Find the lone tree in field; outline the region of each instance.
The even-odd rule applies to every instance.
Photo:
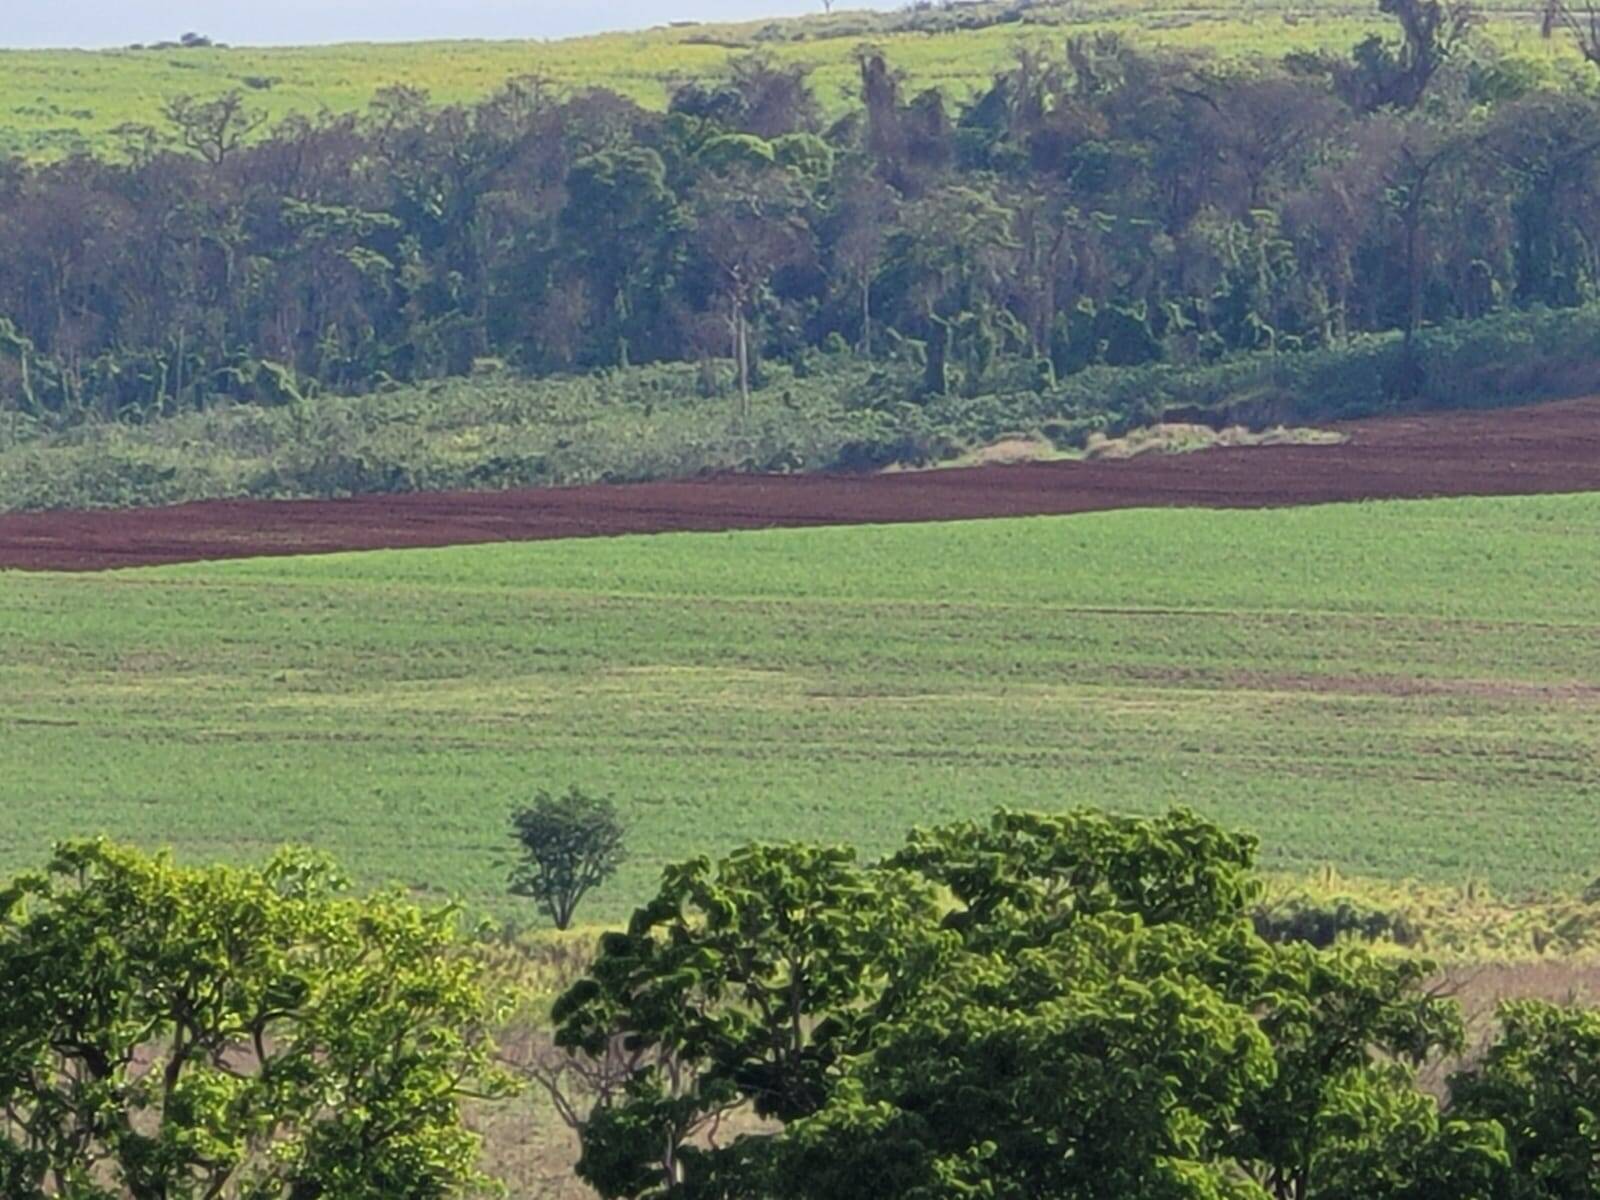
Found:
[[[548,911],[557,929],[568,930],[578,904],[589,891],[609,879],[625,859],[624,830],[613,803],[608,799],[589,796],[575,786],[561,797],[541,790],[532,805],[512,813],[513,835],[522,849],[522,859],[514,867],[510,882],[512,893],[535,899]]]

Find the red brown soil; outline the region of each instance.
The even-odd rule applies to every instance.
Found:
[[[870,475],[726,476],[668,483],[369,497],[332,501],[219,501],[145,510],[0,515],[0,569],[95,570],[212,559],[679,531],[706,531],[1065,514],[1137,507],[1252,508],[1360,500],[1600,491],[1600,397],[1517,409],[1386,418],[1336,427],[1350,437],[1341,445],[1249,447],[1115,461],[1049,463]]]

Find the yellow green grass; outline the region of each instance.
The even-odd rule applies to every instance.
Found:
[[[91,576],[0,574],[0,875],[40,861],[51,838],[105,832],[204,859],[254,856],[287,840],[332,850],[365,882],[391,880],[502,912],[507,811],[541,785],[614,793],[631,825],[634,862],[585,915],[614,920],[645,893],[662,863],[754,839],[850,840],[872,853],[897,843],[908,826],[1013,806],[1102,805],[1145,812],[1183,803],[1261,835],[1269,868],[1455,882],[1474,876],[1509,894],[1575,888],[1600,873],[1600,496],[1339,506],[1253,513],[1146,511],[1062,519],[603,540],[202,565]]]
[[[565,90],[608,87],[653,107],[663,105],[676,80],[716,76],[735,57],[758,48],[813,69],[817,91],[830,111],[839,111],[857,83],[857,55],[865,44],[881,48],[914,89],[937,85],[959,96],[987,81],[1025,45],[1052,46],[1077,33],[1114,30],[1139,45],[1210,52],[1226,59],[1281,56],[1293,50],[1344,49],[1385,25],[1375,5],[1324,2],[1197,6],[1154,0],[1105,0],[1075,9],[1070,24],[1006,25],[949,33],[883,33],[869,15],[743,25],[679,27],[560,41],[444,42],[316,47],[84,51],[0,51],[0,150],[52,157],[83,149],[114,153],[120,140],[111,132],[127,122],[160,125],[162,105],[175,94],[210,96],[237,87],[271,117],[362,110],[379,88],[399,83],[427,89],[438,102],[468,102],[484,98],[515,76],[539,75]],[[1563,39],[1542,42],[1525,6],[1516,7],[1493,5],[1484,40],[1525,61],[1524,70],[1552,80],[1589,74]]]

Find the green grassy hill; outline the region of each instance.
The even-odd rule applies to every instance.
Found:
[[[270,116],[363,109],[378,89],[398,82],[426,89],[439,103],[480,100],[517,75],[541,76],[564,88],[606,87],[658,107],[676,80],[717,75],[734,57],[759,49],[813,68],[816,89],[826,105],[838,107],[857,81],[856,54],[863,44],[881,47],[915,87],[940,85],[958,94],[987,81],[1025,45],[1097,30],[1113,30],[1139,43],[1212,52],[1225,57],[1280,56],[1295,49],[1347,49],[1364,35],[1387,28],[1375,7],[1341,0],[1269,0],[1207,7],[1162,0],[1094,0],[1087,4],[1046,4],[1029,11],[1026,23],[994,20],[1001,4],[953,15],[861,13],[734,25],[692,25],[553,42],[450,42],[273,48],[76,51],[0,51],[0,151],[54,157],[82,149],[113,152],[120,143],[113,130],[127,123],[160,124],[162,103],[176,94],[211,96],[237,87]],[[1553,76],[1578,73],[1582,63],[1561,40],[1541,41],[1526,4],[1490,3],[1486,40],[1527,61],[1529,70]]]
[[[102,831],[203,858],[251,857],[288,840],[333,850],[367,882],[391,879],[502,910],[507,811],[538,787],[576,784],[616,795],[632,826],[633,864],[584,916],[612,920],[643,895],[662,863],[754,839],[847,839],[875,851],[897,843],[907,827],[1007,805],[1052,808],[1084,803],[1145,812],[1183,803],[1263,836],[1267,866],[1301,873],[1325,862],[1360,875],[1453,882],[1476,876],[1509,891],[1579,887],[1599,873],[1600,599],[1594,591],[1600,496],[1343,506],[1253,513],[1147,511],[1078,518],[554,543],[197,566],[86,577],[6,575],[0,585],[0,875],[40,861],[51,838]]]

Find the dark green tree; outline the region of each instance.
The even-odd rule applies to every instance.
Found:
[[[667,180],[667,169],[659,153],[647,147],[610,148],[576,161],[567,177],[567,203],[560,217],[562,250],[573,258],[574,277],[589,280],[613,336],[595,336],[600,346],[617,346],[616,365],[626,365],[628,342],[643,339],[642,320],[658,313],[661,289],[668,284],[681,257],[688,220]],[[604,237],[591,236],[597,227],[607,231]]]
[[[1428,968],[1346,948],[1274,947],[1256,935],[1248,913],[1260,890],[1252,872],[1255,843],[1183,811],[1153,821],[1086,811],[1054,815],[1002,812],[987,824],[965,823],[914,833],[903,851],[876,867],[860,867],[849,852],[802,846],[750,847],[715,865],[703,859],[668,871],[658,899],[636,914],[626,933],[606,936],[595,969],[557,1004],[558,1044],[597,1059],[623,1046],[640,1058],[628,1082],[608,1094],[583,1128],[583,1176],[607,1197],[947,1198],[1102,1200],[1326,1200],[1496,1196],[1507,1162],[1499,1127],[1489,1120],[1446,1114],[1416,1086],[1415,1065],[1460,1044],[1459,1014],[1418,987]],[[759,1124],[730,1142],[706,1136],[729,1114],[746,1109]]]
[[[608,880],[626,859],[625,831],[612,800],[588,795],[574,785],[563,796],[540,790],[532,805],[516,810],[512,816],[513,835],[522,854],[509,879],[512,893],[534,899],[548,912],[557,929],[568,930],[579,902],[594,888]]]
[[[1257,1011],[1260,1030],[1272,1041],[1276,1069],[1271,1084],[1253,1094],[1242,1110],[1232,1152],[1274,1200],[1360,1195],[1365,1198],[1493,1195],[1474,1188],[1500,1179],[1506,1161],[1498,1131],[1480,1123],[1446,1121],[1434,1099],[1417,1088],[1416,1068],[1462,1050],[1465,1043],[1458,1005],[1423,990],[1430,966],[1415,959],[1386,960],[1359,946],[1318,950],[1303,944],[1275,948],[1266,977],[1235,981],[1231,994]]]
[[[929,396],[945,395],[949,389],[949,366],[956,330],[964,317],[989,307],[1003,277],[1010,269],[1021,247],[1012,235],[1013,214],[991,190],[976,186],[951,186],[907,207],[887,249],[889,282],[898,295],[902,316],[927,342],[923,390]],[[981,322],[971,322],[973,330],[981,329]]]
[[[599,1058],[615,1038],[645,1056],[622,1101],[599,1110],[585,1132],[580,1174],[606,1196],[658,1195],[694,1179],[727,1174],[728,1159],[694,1145],[694,1135],[726,1114],[744,1108],[761,1118],[787,1122],[816,1112],[826,1101],[841,1058],[868,1018],[867,1004],[888,987],[906,958],[919,952],[934,911],[931,890],[897,873],[867,870],[847,850],[802,846],[744,848],[716,864],[704,858],[667,869],[657,898],[634,914],[626,932],[604,935],[590,977],[567,992],[555,1008],[559,1045]]]

